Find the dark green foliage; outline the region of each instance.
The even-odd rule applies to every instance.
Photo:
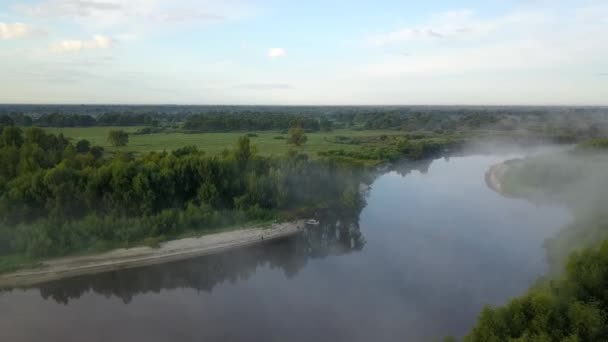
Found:
[[[286,131],[297,122],[306,132],[327,131],[336,128],[349,128],[354,130],[371,129],[390,129],[415,132],[421,131],[438,133],[462,131],[489,134],[500,132],[517,136],[529,136],[546,139],[561,143],[572,143],[585,139],[606,137],[608,133],[608,110],[604,107],[539,107],[429,106],[284,106],[122,106],[100,105],[74,106],[64,105],[0,105],[0,125],[71,127],[102,126],[148,126],[135,134],[147,134],[162,131],[166,128],[177,129],[184,128],[189,131],[208,132]]]
[[[5,126],[10,126],[14,125],[14,121],[10,116],[6,115],[0,115],[0,125]]]
[[[486,307],[480,315],[476,327],[464,341],[608,341],[608,262],[608,242],[604,242],[598,249],[587,249],[571,256],[562,279],[542,284],[532,289],[525,295],[513,300],[503,307]]]
[[[152,127],[147,127],[139,129],[134,133],[132,134],[137,135],[145,135],[150,134],[161,133],[165,131],[165,129],[161,127],[158,127],[154,126]]]
[[[319,124],[320,130],[324,132],[328,132],[333,130],[333,122],[328,119],[324,117],[322,119],[321,117]]]
[[[117,246],[130,246],[143,241],[149,244],[191,231],[203,231],[237,223],[274,218],[278,212],[303,208],[328,207],[351,212],[359,210],[364,204],[357,187],[366,180],[364,170],[337,164],[331,161],[312,161],[302,154],[294,154],[284,158],[270,158],[258,156],[248,137],[244,136],[239,139],[234,150],[228,151],[221,157],[210,157],[193,147],[185,147],[171,152],[151,153],[137,157],[126,154],[117,154],[111,159],[101,158],[103,152],[93,145],[88,153],[78,153],[77,148],[62,137],[46,134],[35,127],[24,132],[12,129],[3,131],[3,143],[0,148],[0,261],[6,255],[24,255],[34,258],[59,255],[86,250],[96,251]]]
[[[314,117],[301,116],[292,114],[259,112],[249,112],[245,111],[237,114],[216,112],[212,113],[193,115],[187,118],[184,124],[184,128],[188,130],[200,132],[218,132],[241,131],[256,131],[283,130],[296,125],[308,131],[319,131],[320,128],[319,121]]]
[[[82,139],[76,143],[76,151],[79,153],[86,153],[90,151],[90,145],[91,145],[89,141],[85,139]]]
[[[128,134],[125,132],[121,130],[117,131],[110,131],[108,135],[108,141],[114,146],[126,146],[128,143]]]
[[[94,146],[90,148],[90,154],[96,159],[98,159],[102,157],[104,152],[104,150],[102,147],[98,146]]]
[[[3,146],[7,146],[20,147],[23,142],[22,130],[20,128],[13,126],[5,126],[2,132],[0,143]]]
[[[419,137],[413,135],[394,137],[384,135],[379,137],[359,138],[336,136],[332,142],[336,143],[358,145],[365,146],[357,150],[346,151],[342,149],[338,150],[323,151],[318,153],[320,156],[329,157],[344,157],[361,160],[380,161],[394,161],[406,157],[410,159],[421,159],[442,154],[447,148],[452,148],[456,147],[461,143],[461,139],[449,138],[436,138],[423,136]]]
[[[43,116],[34,121],[34,124],[39,126],[60,127],[83,127],[94,126],[98,123],[92,116],[79,114],[71,115],[62,114],[56,113]]]
[[[150,115],[146,114],[120,113],[105,113],[96,117],[90,115],[73,113],[71,114],[54,112],[49,114],[38,117],[34,119],[27,117],[27,120],[19,116],[17,124],[28,126],[33,125],[47,127],[80,127],[103,126],[132,126],[153,124],[154,121]]]

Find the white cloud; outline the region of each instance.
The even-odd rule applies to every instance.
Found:
[[[455,10],[438,13],[432,16],[425,22],[419,25],[400,29],[368,37],[367,41],[376,46],[385,46],[411,42],[448,41],[477,41],[486,38],[496,39],[503,29],[511,29],[514,33],[523,25],[527,29],[534,26],[546,24],[548,16],[542,12],[517,12],[494,18],[480,19],[473,10]]]
[[[53,46],[51,50],[58,53],[77,52],[84,50],[97,49],[106,49],[111,47],[115,43],[111,38],[101,35],[95,35],[92,40],[85,41],[81,40],[65,40]]]
[[[450,49],[413,55],[406,58],[390,57],[379,62],[366,65],[360,69],[364,74],[383,77],[401,77],[405,74],[443,74],[522,69],[547,68],[575,62],[578,56],[570,54],[564,54],[557,48],[531,40],[526,41],[488,45],[466,48]]]
[[[248,2],[239,1],[197,0],[63,0],[44,0],[33,4],[24,4],[16,6],[17,10],[23,14],[44,19],[69,19],[90,30],[114,30],[115,32],[136,29],[146,31],[158,29],[159,24],[174,25],[215,23],[235,18],[249,15],[252,11]]]
[[[167,11],[153,16],[153,18],[158,20],[162,22],[171,23],[177,23],[187,21],[212,22],[223,21],[225,17],[215,14],[210,13],[200,12],[189,10],[174,10],[170,11]]]
[[[4,40],[21,38],[29,36],[33,34],[35,30],[31,26],[21,23],[4,23],[0,22],[0,39]]]
[[[283,48],[270,48],[267,53],[267,56],[272,59],[284,57],[287,55],[286,50]]]
[[[482,18],[471,11],[455,11],[436,14],[418,26],[403,29],[371,37],[366,40],[379,48],[384,48],[390,45],[406,46],[411,55],[406,58],[391,56],[385,56],[356,69],[369,77],[398,78],[406,74],[444,74],[525,70],[530,71],[547,70],[551,68],[580,68],[595,63],[602,63],[602,59],[608,54],[608,27],[605,20],[590,20],[591,14],[596,18],[605,18],[608,14],[608,7],[596,7],[591,10],[580,8],[571,17],[555,11],[529,9],[525,11],[513,12],[490,18]]]
[[[84,1],[82,0],[50,0],[34,5],[18,5],[16,8],[27,15],[45,17],[84,17],[93,15],[99,12],[113,12],[123,10],[123,6],[120,3],[112,2]]]
[[[251,90],[291,90],[295,88],[292,85],[284,83],[249,83],[245,84],[241,84],[234,87],[238,89]]]

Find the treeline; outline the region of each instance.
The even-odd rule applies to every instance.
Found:
[[[326,118],[320,118],[308,116],[302,116],[290,114],[272,113],[241,113],[235,114],[218,112],[218,113],[201,114],[189,116],[186,120],[183,127],[188,130],[200,132],[219,132],[242,131],[257,131],[278,130],[285,131],[292,127],[300,127],[307,131],[315,132],[321,130],[328,131],[332,129],[333,123]]]
[[[156,127],[185,128],[190,131],[213,132],[268,130],[285,130],[293,126],[295,121],[307,131],[327,131],[333,128],[366,129],[386,129],[408,131],[423,131],[439,133],[459,131],[484,131],[525,132],[531,136],[554,137],[562,142],[571,142],[590,137],[600,137],[608,135],[608,107],[574,107],[428,106],[109,106],[98,105],[70,106],[0,105],[0,123],[28,126],[82,127],[91,126],[127,126],[140,125]]]
[[[507,112],[495,110],[471,110],[450,113],[446,112],[409,112],[379,113],[364,115],[340,115],[340,122],[345,122],[352,127],[360,127],[364,129],[392,129],[408,131],[426,131],[440,133],[452,132],[483,131],[518,132],[531,136],[544,137],[559,142],[571,142],[578,141],[592,137],[600,137],[608,135],[608,112],[604,111],[593,115],[589,113],[576,114],[570,113],[565,114],[549,113],[531,113]]]
[[[364,204],[359,189],[360,182],[366,181],[364,170],[326,160],[312,161],[305,155],[293,152],[282,158],[270,158],[256,155],[247,137],[242,137],[235,148],[218,156],[207,156],[192,146],[169,152],[151,153],[136,157],[122,153],[110,159],[90,152],[79,152],[73,144],[60,135],[56,136],[37,128],[22,129],[7,125],[0,135],[0,255],[18,254],[33,257],[56,256],[78,251],[131,245],[151,238],[160,239],[176,236],[186,231],[198,231],[241,222],[274,218],[277,214],[308,208],[331,207],[338,211],[359,211]]]
[[[145,125],[154,126],[158,126],[162,117],[146,114],[133,114],[113,113],[103,114],[99,116],[95,116],[84,114],[75,114],[54,113],[37,117],[30,116],[23,114],[8,114],[0,115],[0,124],[9,125],[51,127],[80,127],[103,126],[140,126]]]
[[[436,113],[406,112],[408,113],[371,114],[366,117],[362,123],[366,129],[400,129],[409,131],[424,130],[430,131],[449,130],[477,129],[494,125],[504,116],[494,112],[488,112],[484,113],[476,112],[460,114],[450,113]]]

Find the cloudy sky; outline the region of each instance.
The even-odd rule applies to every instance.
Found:
[[[608,105],[608,0],[486,0],[482,1],[328,0],[221,0],[0,0],[0,103],[135,103],[218,104],[571,104]]]

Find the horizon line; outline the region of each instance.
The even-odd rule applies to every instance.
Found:
[[[222,107],[608,107],[608,104],[214,104],[176,103],[18,103],[0,102],[0,106],[165,106],[186,107],[205,106],[209,107],[213,106]]]

